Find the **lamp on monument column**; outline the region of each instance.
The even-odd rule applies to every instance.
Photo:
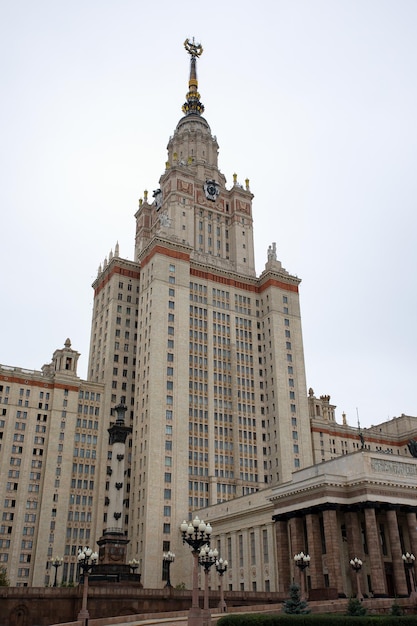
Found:
[[[57,573],[58,569],[63,563],[64,558],[55,556],[52,560],[51,563],[52,565],[55,569],[54,581],[53,586],[56,587],[57,585]]]
[[[212,550],[209,545],[206,544],[205,546],[201,547],[198,559],[199,564],[204,568],[205,574],[204,604],[204,613],[205,615],[204,624],[210,624],[211,619],[211,615],[209,610],[208,577],[209,572],[211,567],[216,563],[218,555],[217,549]]]
[[[163,554],[163,561],[166,565],[167,579],[166,587],[171,588],[172,586],[170,578],[170,568],[175,559],[175,554],[170,551],[167,551],[169,552]]]
[[[299,568],[300,572],[300,579],[301,599],[304,600],[306,599],[306,589],[304,576],[304,572],[306,568],[310,566],[310,556],[301,552],[298,554],[294,555],[294,559],[295,565]]]
[[[411,593],[416,593],[416,586],[415,579],[414,568],[416,557],[411,553],[407,552],[406,554],[402,554],[402,559],[404,563],[405,568],[408,570],[409,574]]]
[[[203,622],[203,613],[199,606],[198,589],[198,577],[199,555],[202,545],[210,545],[210,538],[212,531],[211,523],[206,524],[196,516],[193,521],[189,523],[184,520],[180,527],[183,543],[187,543],[191,547],[193,556],[193,576],[192,599],[192,605],[189,611],[188,620],[188,626],[202,626]]]
[[[228,561],[221,558],[216,561],[215,566],[218,573],[220,577],[220,600],[218,608],[219,608],[221,612],[226,612],[227,608],[226,604],[224,600],[223,579],[223,574],[227,571],[228,565]]]
[[[77,559],[81,570],[83,574],[83,590],[82,607],[78,615],[77,619],[83,622],[84,626],[88,626],[89,614],[87,607],[88,589],[88,578],[91,571],[98,559],[98,554],[94,552],[88,547],[84,547],[83,550],[79,549]]]
[[[130,560],[129,560],[128,564],[133,573],[134,575],[136,571],[136,570],[139,566],[139,560],[138,560],[134,558]]]
[[[361,559],[354,557],[354,558],[350,560],[350,565],[352,568],[356,573],[357,589],[357,597],[359,600],[363,600],[363,596],[361,590],[360,582],[360,578],[359,574],[362,568],[363,563]]]

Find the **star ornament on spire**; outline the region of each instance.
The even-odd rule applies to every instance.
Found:
[[[187,52],[193,57],[200,57],[203,52],[203,48],[201,44],[200,43],[196,43],[194,37],[193,38],[192,42],[187,38],[184,43],[184,46]]]
[[[195,114],[200,115],[204,112],[204,106],[200,101],[200,95],[198,92],[198,84],[196,66],[196,61],[198,57],[200,57],[203,52],[203,48],[201,44],[195,42],[194,37],[193,40],[186,39],[184,43],[184,47],[191,57],[190,66],[189,91],[186,95],[186,101],[182,107],[182,110],[185,115]]]

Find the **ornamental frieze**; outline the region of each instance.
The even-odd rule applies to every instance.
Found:
[[[373,471],[381,473],[389,473],[397,475],[408,476],[417,476],[417,466],[406,463],[402,463],[398,461],[394,461],[383,459],[371,458],[371,467]]]

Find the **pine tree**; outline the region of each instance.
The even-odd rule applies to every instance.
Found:
[[[10,583],[7,575],[7,571],[5,567],[1,566],[0,569],[0,586],[6,586],[8,587]]]
[[[300,589],[299,585],[295,584],[291,584],[289,590],[289,598],[284,602],[283,607],[283,612],[289,614],[307,614],[311,612],[306,601],[301,599],[300,594]]]
[[[401,616],[403,615],[403,611],[400,606],[397,602],[395,599],[391,607],[391,615],[396,616]]]
[[[352,597],[349,601],[346,614],[352,616],[359,616],[366,615],[366,609],[358,598],[354,598]]]

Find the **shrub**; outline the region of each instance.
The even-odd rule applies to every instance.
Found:
[[[4,586],[8,587],[10,583],[7,575],[7,571],[5,567],[1,565],[0,570],[0,586]]]
[[[296,584],[292,584],[289,589],[289,598],[284,602],[283,607],[283,612],[289,614],[306,614],[310,613],[307,602],[301,599],[300,594],[300,587]]]
[[[403,611],[396,601],[394,599],[394,601],[391,607],[391,611],[390,614],[394,616],[401,616],[403,615]]]
[[[347,609],[347,615],[352,616],[359,616],[366,615],[366,609],[358,598],[350,598]]]

